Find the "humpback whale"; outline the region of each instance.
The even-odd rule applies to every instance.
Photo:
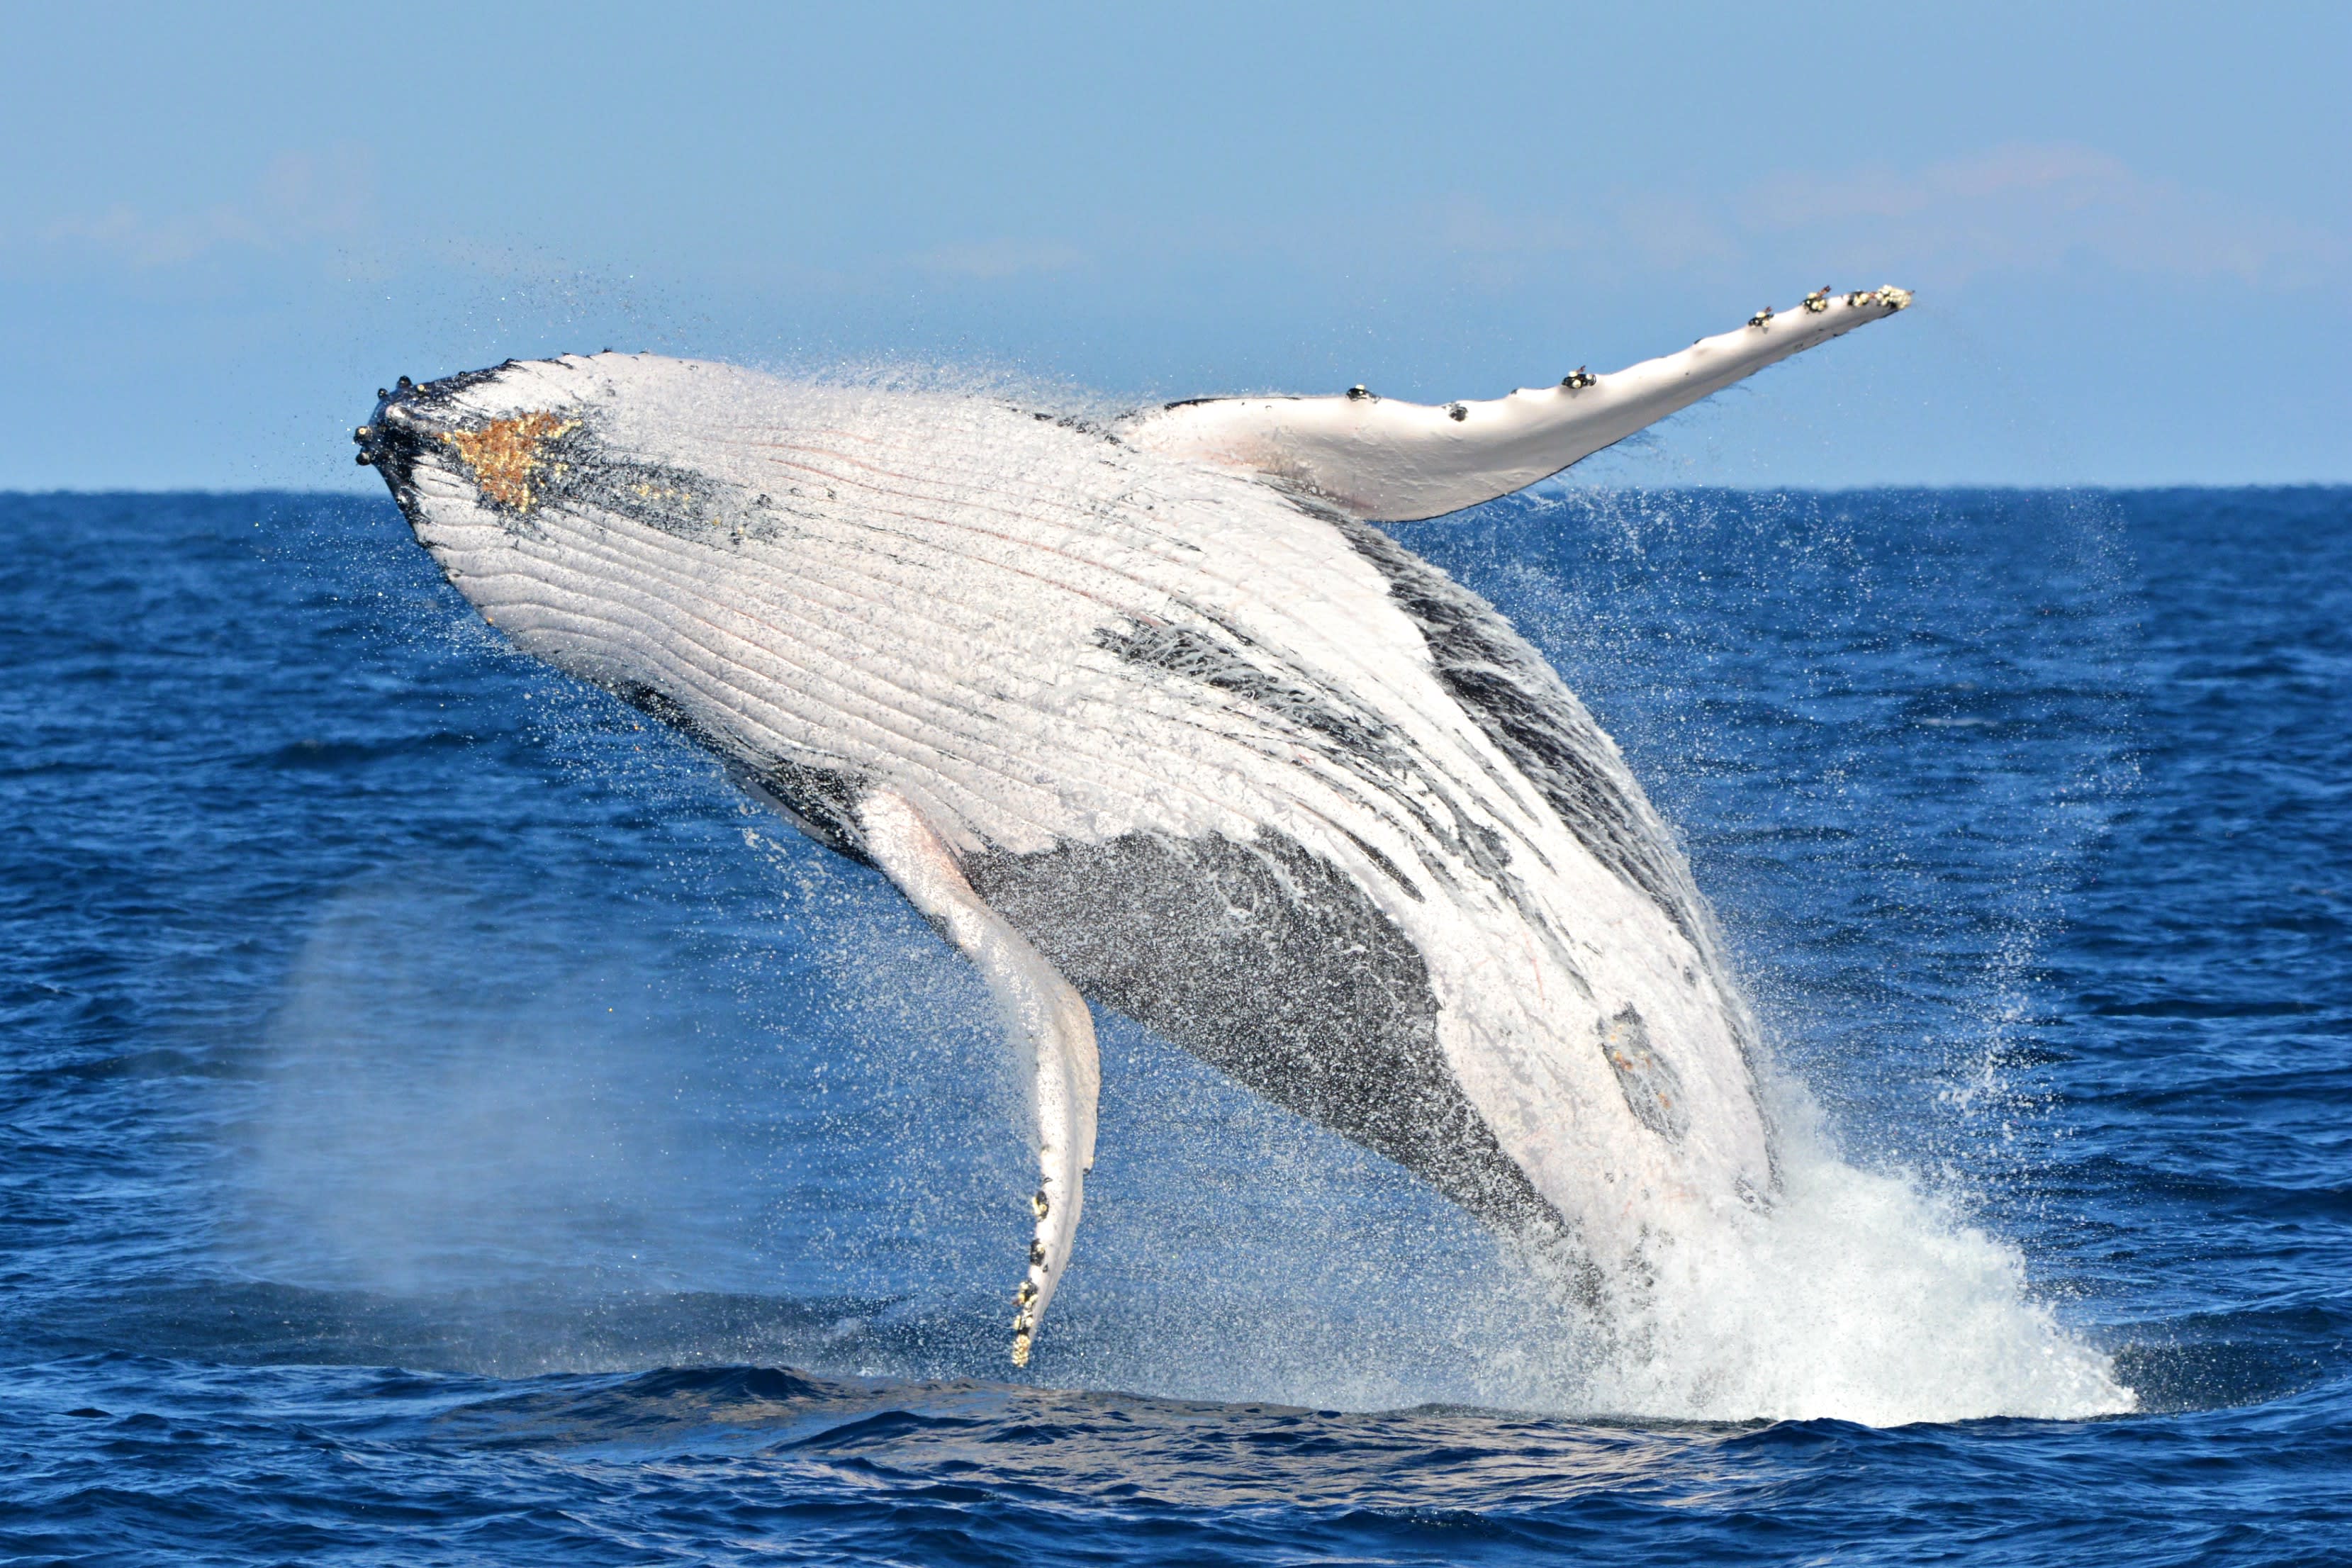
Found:
[[[1095,1146],[1099,1070],[1088,1000],[1125,1013],[1261,1094],[1405,1166],[1474,1215],[1509,1232],[1564,1237],[1591,1268],[1626,1268],[1650,1228],[1770,1200],[1774,1135],[1758,1087],[1758,1034],[1684,856],[1611,740],[1541,657],[1486,604],[1377,526],[1445,514],[1523,488],[1772,363],[1906,307],[1907,293],[1886,288],[1807,298],[1664,358],[1490,399],[1426,406],[1372,395],[1194,399],[1102,424],[1023,409],[993,397],[792,382],[727,364],[614,353],[519,362],[384,390],[356,440],[447,580],[517,647],[674,723],[721,757],[741,786],[827,847],[876,866],[986,979],[1024,1074],[1038,1170],[1031,1247],[1013,1301],[1012,1359],[1021,1364],[1068,1266]]]

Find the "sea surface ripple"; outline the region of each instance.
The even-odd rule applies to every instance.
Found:
[[[1822,1162],[1794,1173],[1792,1226],[1748,1291],[1718,1267],[1600,1348],[1473,1228],[1389,1166],[1267,1107],[1129,1026],[1106,1018],[1103,1149],[1075,1268],[1030,1378],[1001,1360],[1026,1159],[984,994],[885,885],[745,807],[709,761],[634,713],[506,651],[442,584],[388,504],[319,495],[0,497],[0,1561],[26,1563],[1286,1563],[1759,1562],[2341,1563],[2352,1512],[2352,490],[1762,493],[1544,490],[1399,534],[1499,604],[1560,665],[1687,838]],[[2122,1414],[2028,1416],[2042,1357],[2080,1352],[2132,1395]],[[1896,1292],[1911,1247],[1942,1260]]]

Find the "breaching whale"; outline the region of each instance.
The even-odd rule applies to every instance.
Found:
[[[356,439],[449,582],[520,648],[677,724],[721,757],[745,788],[828,847],[877,866],[988,981],[1025,1069],[1039,1170],[1033,1236],[1012,1328],[1019,1364],[1067,1267],[1095,1146],[1098,1067],[1087,998],[1126,1013],[1261,1094],[1404,1165],[1489,1223],[1570,1239],[1592,1268],[1630,1262],[1647,1227],[1768,1198],[1775,1159],[1755,1068],[1756,1033],[1686,861],[1612,742],[1538,653],[1482,600],[1396,543],[1377,524],[1441,515],[1521,489],[1774,362],[1909,304],[1893,288],[1807,298],[1662,359],[1486,400],[1423,406],[1371,395],[1193,399],[1105,425],[1030,412],[989,397],[792,383],[730,365],[614,353],[508,363],[384,391]]]

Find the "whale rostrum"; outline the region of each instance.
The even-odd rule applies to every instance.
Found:
[[[1769,1200],[1773,1139],[1758,1086],[1756,1031],[1684,857],[1611,740],[1538,654],[1488,605],[1376,526],[1455,510],[1524,487],[1764,366],[1910,303],[1892,288],[1808,297],[1664,359],[1488,400],[1422,406],[1373,395],[1196,399],[1101,426],[1034,414],[991,397],[793,382],[724,364],[614,353],[516,363],[385,390],[356,439],[450,583],[516,646],[681,728],[721,758],[745,789],[826,846],[877,868],[986,980],[1025,1077],[1038,1173],[1027,1265],[1013,1298],[1013,1357],[1023,1364],[1069,1264],[1095,1150],[1099,1069],[1088,1000],[1123,1012],[1262,1095],[1405,1166],[1470,1212],[1509,1232],[1563,1240],[1602,1273],[1632,1264],[1648,1230]]]

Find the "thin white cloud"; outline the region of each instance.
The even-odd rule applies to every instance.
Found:
[[[124,204],[55,220],[37,230],[39,239],[53,247],[98,251],[142,269],[182,266],[223,250],[279,250],[310,243],[354,240],[373,228],[373,190],[365,154],[346,147],[324,154],[288,153],[277,158],[244,198],[188,212],[155,214]]]
[[[2266,289],[2300,289],[2343,274],[2352,263],[2352,239],[2231,196],[2142,174],[2116,156],[2088,146],[2063,143],[2009,145],[1906,171],[1870,163],[1779,174],[1722,196],[1672,186],[1619,194],[1579,211],[1500,210],[1465,195],[1385,216],[1378,238],[1358,237],[1354,248],[1373,257],[1397,249],[1449,253],[1466,280],[1492,274],[1513,285],[1568,258],[1602,279],[1807,275],[1818,268],[1851,284],[1893,280],[1940,289],[1982,277],[2044,278],[2084,259],[2146,275]],[[1328,223],[1314,237],[1325,240],[1339,225]]]
[[[928,272],[982,280],[1001,280],[1026,275],[1047,274],[1069,270],[1083,264],[1087,258],[1075,247],[1060,243],[999,238],[982,241],[950,244],[913,257],[914,265]]]
[[[2114,155],[2075,144],[2015,144],[1904,173],[1875,167],[1795,173],[1762,182],[1738,202],[1734,222],[1750,238],[1803,239],[1830,263],[1904,268],[1927,283],[1950,283],[1989,273],[2036,274],[2086,256],[2126,270],[2200,280],[2229,279],[2251,286],[2306,287],[2342,267],[2351,252],[2344,237],[2222,195],[2139,174]]]
[[[1682,195],[1646,193],[1627,199],[1617,207],[1612,227],[1626,244],[1630,254],[1652,264],[1671,268],[1737,263],[1746,249],[1739,237],[1728,226],[1724,209]]]

